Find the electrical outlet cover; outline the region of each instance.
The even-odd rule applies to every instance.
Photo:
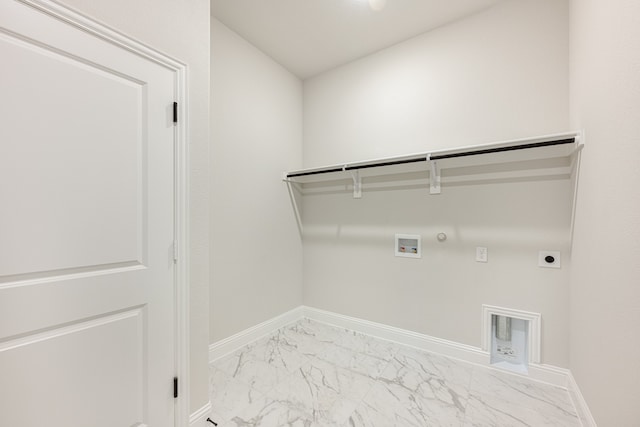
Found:
[[[561,268],[561,255],[560,251],[539,251],[538,266],[545,268]]]
[[[481,262],[485,263],[488,262],[488,249],[485,247],[476,247],[476,262]]]

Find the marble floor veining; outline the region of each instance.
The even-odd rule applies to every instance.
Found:
[[[305,319],[281,329],[213,363],[210,368],[210,378],[212,411],[211,418],[220,427],[252,426],[275,427],[281,426],[336,427],[509,426],[581,426],[567,390],[496,370],[479,366]]]

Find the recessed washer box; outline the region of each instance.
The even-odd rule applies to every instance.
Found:
[[[395,234],[395,256],[400,257],[421,258],[421,235],[399,234]]]

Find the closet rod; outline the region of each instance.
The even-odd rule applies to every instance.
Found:
[[[437,160],[470,156],[528,149],[575,143],[575,138],[568,138],[566,139],[561,139],[541,142],[537,142],[511,146],[482,149],[461,152],[426,155],[405,159],[385,161],[355,165],[346,165],[342,167],[334,167],[311,171],[307,171],[287,173],[286,177],[291,178],[321,174],[348,171],[371,168],[421,162],[426,162],[430,160]]]

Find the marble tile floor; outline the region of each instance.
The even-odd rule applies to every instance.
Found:
[[[276,427],[281,426],[336,427],[492,426],[581,426],[567,390],[509,374],[419,350],[305,319],[281,329],[217,361],[210,366],[210,383],[212,408],[211,419],[220,427],[253,426]]]

